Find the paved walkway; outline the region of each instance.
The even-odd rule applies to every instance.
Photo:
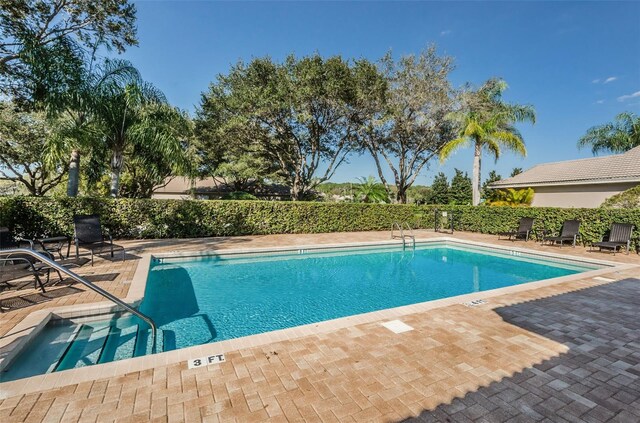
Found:
[[[376,322],[356,325],[331,333],[308,336],[228,353],[225,364],[189,370],[184,362],[31,394],[10,397],[0,402],[0,422],[45,421],[236,421],[241,422],[276,421],[401,421],[412,417],[429,421],[558,421],[640,421],[639,319],[640,269],[605,275],[619,282],[584,279],[494,298],[477,308],[455,305],[406,316],[402,320],[416,330],[395,335]],[[339,234],[263,236],[197,240],[139,241],[124,242],[130,250],[127,262],[98,260],[95,267],[83,266],[79,272],[116,295],[125,297],[140,252],[264,247],[268,246],[369,241],[388,238],[388,232]],[[77,286],[61,284],[42,295],[31,289],[3,292],[0,299],[16,308],[0,315],[0,336],[9,332],[25,316],[36,309],[98,301],[102,298]],[[562,248],[562,253],[640,264],[640,256],[593,254],[581,248]],[[509,246],[509,241],[497,241],[495,237],[461,233],[456,237]],[[540,246],[531,242],[519,246],[556,252],[558,248]],[[424,231],[419,237],[439,236]]]
[[[411,422],[501,422],[508,421],[531,422],[536,421],[559,422],[640,422],[640,280],[626,279],[614,283],[497,309],[495,311],[507,322],[561,343],[570,348],[568,352],[524,370],[513,376],[479,389],[434,410],[425,412]]]

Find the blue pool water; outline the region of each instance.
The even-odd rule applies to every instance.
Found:
[[[168,261],[151,266],[141,311],[151,316],[165,333],[164,349],[168,350],[245,336],[362,313],[578,273],[586,269],[550,262],[545,263],[517,260],[511,257],[439,246],[404,251],[397,249],[361,253],[307,254],[255,259],[239,258],[223,259],[214,257],[195,261]]]
[[[144,299],[140,307],[141,311],[152,317],[159,327],[157,351],[166,351],[307,324],[357,314],[568,275],[594,269],[589,266],[568,262],[549,261],[514,252],[515,256],[492,250],[430,243],[405,252],[397,246],[374,250],[361,249],[318,252],[279,253],[259,256],[215,256],[197,259],[166,259],[152,264],[148,277]],[[142,356],[151,353],[153,349],[149,328],[135,317],[113,317],[109,320],[87,321],[74,323],[64,320],[48,324],[18,358],[1,372],[0,381],[6,381],[42,374]]]

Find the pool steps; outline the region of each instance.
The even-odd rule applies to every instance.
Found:
[[[120,326],[115,322],[107,323],[97,322],[90,324],[78,324],[69,340],[65,349],[56,357],[56,361],[50,365],[47,373],[82,367],[152,354],[150,331],[142,325],[134,324]],[[158,341],[162,340],[162,332],[158,330]],[[161,351],[162,342],[158,342],[157,351]]]

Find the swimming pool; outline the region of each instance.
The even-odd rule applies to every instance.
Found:
[[[600,266],[576,261],[557,259],[515,251],[448,243],[428,242],[406,250],[395,245],[380,247],[277,251],[268,253],[207,255],[194,257],[156,257],[151,260],[140,310],[151,317],[159,327],[161,350],[168,351],[375,311],[575,274],[595,269]],[[49,324],[38,335],[30,347],[3,373],[3,381],[146,355],[151,352],[148,329],[134,317],[115,317],[105,320]]]
[[[487,251],[456,248],[440,244],[417,247],[415,251],[396,248],[364,251],[306,252],[273,256],[237,257],[207,257],[199,259],[168,259],[152,264],[141,310],[153,318],[165,334],[165,350],[173,349],[234,338],[389,308],[573,274],[587,269],[564,263],[520,259]]]

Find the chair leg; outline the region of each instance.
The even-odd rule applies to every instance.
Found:
[[[91,265],[93,268],[94,262],[94,254],[93,250],[89,250],[91,251]]]
[[[124,263],[126,256],[126,252],[124,248],[122,250],[122,256],[123,256],[122,260]]]
[[[52,285],[57,285],[59,283],[63,281],[63,279],[62,275],[59,270],[55,269],[56,272],[58,276],[59,279],[60,280]]]
[[[44,285],[41,280],[38,274],[36,273],[34,273],[36,284],[34,284],[34,289],[37,289],[37,285],[39,285],[43,293],[47,293],[46,292]]]

